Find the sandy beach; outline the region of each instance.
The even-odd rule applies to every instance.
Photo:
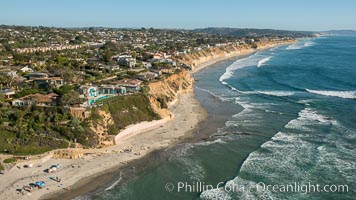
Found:
[[[194,91],[190,91],[186,93],[180,93],[178,98],[169,108],[173,115],[172,119],[163,119],[150,123],[146,122],[134,125],[123,131],[125,136],[116,138],[116,145],[101,149],[81,149],[83,156],[79,159],[55,159],[49,154],[40,159],[21,162],[8,171],[0,175],[0,199],[56,199],[56,195],[69,190],[73,190],[73,186],[77,185],[85,179],[91,178],[92,179],[113,169],[117,170],[121,167],[125,167],[129,163],[143,157],[156,150],[163,149],[172,146],[185,139],[190,137],[200,122],[206,119],[207,115],[206,111],[194,97]],[[214,58],[195,67],[191,73],[194,73],[217,62],[234,57],[241,56],[255,52],[256,50],[251,49],[241,52],[235,52],[222,57]],[[35,189],[30,192],[24,191],[20,192],[19,189],[38,181],[46,181],[46,186],[41,189]],[[44,172],[54,164],[60,164],[61,168],[51,173]],[[57,177],[61,179],[61,182],[56,182],[49,177]],[[32,168],[23,168],[24,164],[33,164]],[[257,50],[260,50],[273,47],[275,46],[268,46]]]
[[[112,168],[118,168],[127,164],[127,163],[143,157],[153,151],[173,145],[184,138],[190,136],[200,121],[204,120],[207,115],[205,111],[194,97],[194,91],[180,94],[178,99],[170,108],[175,117],[159,127],[149,131],[124,138],[114,146],[103,149],[90,150],[85,151],[83,158],[74,160],[68,159],[58,159],[48,158],[42,163],[34,164],[32,168],[20,168],[14,167],[10,170],[0,175],[0,199],[35,199],[46,198],[47,195],[62,191],[71,190],[73,185],[82,179],[98,174],[100,174]],[[30,192],[25,192],[22,194],[16,190],[37,181],[46,181],[46,186],[41,189],[35,189]],[[60,164],[61,168],[55,172],[49,173],[43,171],[55,164]],[[57,182],[49,179],[49,177],[59,177],[62,182]],[[19,163],[18,166],[24,165],[26,163]]]
[[[195,66],[191,72],[193,74],[211,65],[224,60],[235,57],[241,56],[245,56],[249,54],[251,54],[258,51],[262,51],[266,49],[272,48],[283,45],[291,44],[297,42],[295,41],[290,41],[283,43],[271,44],[260,47],[256,49],[243,49],[239,51],[236,51],[224,54],[223,56],[218,56],[210,58],[206,61],[200,62],[196,67]]]

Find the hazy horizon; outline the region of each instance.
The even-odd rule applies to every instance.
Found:
[[[110,0],[99,1],[89,0],[85,1],[81,0],[73,1],[65,0],[58,2],[39,0],[24,1],[16,0],[9,2],[2,2],[3,11],[0,14],[0,24],[8,25],[31,26],[40,26],[66,28],[99,27],[118,28],[139,28],[143,27],[147,28],[174,29],[191,29],[211,27],[248,28],[306,31],[347,30],[356,30],[356,26],[353,21],[356,17],[356,13],[353,12],[356,7],[356,2],[344,0],[338,1],[323,1],[319,0],[311,1],[304,0],[296,1],[292,1],[272,0],[267,2],[255,0],[241,0],[231,1],[231,0],[195,2],[184,0],[177,2],[168,2],[161,0],[156,0],[148,2],[140,0],[133,2],[121,2]]]
[[[318,30],[314,31],[308,30],[303,30],[283,29],[266,28],[246,27],[226,27],[220,26],[222,27],[216,26],[199,27],[193,28],[180,28],[168,27],[170,28],[162,27],[119,27],[99,26],[70,26],[66,27],[62,26],[53,26],[37,25],[33,25],[13,24],[0,24],[0,26],[13,26],[34,27],[38,27],[42,26],[43,27],[54,28],[75,29],[97,28],[120,29],[140,29],[144,28],[147,29],[151,28],[165,30],[192,30],[210,28],[223,28],[250,29],[271,30],[293,31],[317,32],[336,31],[356,31],[356,29],[334,29]]]

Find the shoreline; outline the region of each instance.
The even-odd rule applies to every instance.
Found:
[[[191,137],[199,122],[204,120],[207,116],[206,111],[201,107],[199,102],[194,97],[194,91],[192,90],[187,93],[180,93],[177,102],[169,107],[174,115],[174,120],[170,120],[158,128],[145,132],[145,134],[138,134],[125,138],[116,145],[102,149],[95,150],[104,154],[102,155],[86,155],[81,159],[72,160],[68,159],[55,159],[51,158],[41,164],[41,167],[33,166],[33,168],[24,168],[20,169],[14,168],[1,176],[0,183],[1,190],[0,194],[0,198],[19,199],[56,199],[59,195],[63,200],[63,194],[80,186],[85,179],[92,180],[103,174],[115,171],[126,166],[130,163],[139,160],[144,157],[157,150],[173,146],[178,142],[187,138]],[[46,181],[46,187],[42,189],[31,192],[31,195],[23,195],[15,191],[23,186],[38,181]],[[47,173],[43,170],[55,164],[61,164],[63,167],[54,173]],[[48,176],[59,176],[62,180],[61,184],[54,181],[49,180]],[[131,149],[125,153],[121,150]]]
[[[97,156],[89,155],[82,159],[75,160],[61,159],[49,159],[42,164],[49,167],[52,164],[60,163],[64,167],[54,175],[61,177],[63,181],[62,185],[55,183],[47,178],[52,174],[42,173],[37,168],[25,169],[20,170],[30,171],[32,169],[31,173],[27,172],[22,174],[23,179],[20,172],[18,179],[8,187],[4,187],[0,193],[0,197],[8,197],[18,199],[56,199],[60,196],[63,199],[69,199],[95,190],[100,187],[98,183],[103,184],[116,172],[121,169],[129,168],[137,163],[144,162],[153,154],[159,150],[174,146],[188,138],[193,136],[193,132],[198,128],[200,122],[206,120],[207,116],[206,110],[201,106],[199,101],[195,98],[194,91],[192,90],[187,93],[180,93],[176,102],[170,106],[170,110],[174,115],[174,119],[164,119],[164,122],[141,129],[131,134],[120,137],[123,141],[118,141],[116,145],[102,149],[97,150],[105,155]],[[270,48],[287,44],[287,43],[271,45],[261,48],[235,52],[225,56],[212,59],[197,66],[189,73],[193,74],[220,61],[235,57],[242,56]],[[15,186],[21,186],[36,181],[40,181],[40,177],[50,184],[45,187],[50,189],[35,190],[31,196],[17,194],[14,190],[20,188]],[[4,186],[4,180],[9,180],[7,172],[0,181],[0,187]],[[124,149],[130,149],[133,151],[128,153],[118,153]],[[95,179],[96,183],[89,187],[85,185]],[[140,127],[140,123],[132,126],[133,127]],[[40,174],[35,176],[32,174]]]
[[[295,40],[282,43],[271,44],[261,47],[259,47],[255,49],[245,49],[228,53],[227,53],[223,56],[218,56],[215,58],[213,58],[205,62],[200,63],[198,66],[194,67],[194,68],[191,72],[191,74],[197,73],[198,72],[209,66],[221,61],[236,57],[243,56],[250,54],[255,53],[259,51],[263,51],[267,49],[273,48],[285,45],[292,44],[298,42],[298,39]]]

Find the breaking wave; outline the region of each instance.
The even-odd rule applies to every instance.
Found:
[[[328,96],[338,97],[348,99],[356,99],[356,91],[335,91],[319,90],[314,90],[306,89],[307,92],[321,95]]]
[[[291,96],[295,94],[295,92],[291,91],[256,91],[259,93],[266,94],[264,95],[277,96],[281,96],[279,97],[286,96]]]
[[[260,67],[270,60],[272,57],[272,56],[268,57],[262,59],[258,61],[257,66],[258,67]]]
[[[105,189],[105,191],[108,191],[114,189],[116,185],[117,186],[119,184],[122,179],[122,171],[120,171],[119,179],[112,184],[112,185]]]
[[[228,79],[234,75],[233,71],[243,68],[248,66],[255,65],[256,62],[254,58],[255,58],[256,54],[254,54],[244,58],[240,59],[234,62],[234,63],[227,67],[225,72],[219,79],[220,82],[224,84],[224,80]]]
[[[285,49],[288,50],[292,50],[301,49],[307,47],[309,47],[315,45],[315,43],[311,41],[307,41],[303,43],[297,43],[290,45]]]

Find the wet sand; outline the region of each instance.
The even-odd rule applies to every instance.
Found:
[[[162,151],[170,148],[174,148],[177,144],[187,142],[194,142],[204,140],[209,140],[209,136],[215,132],[217,128],[223,126],[226,120],[223,115],[208,115],[206,111],[195,97],[194,91],[184,94],[180,94],[179,100],[169,108],[176,117],[158,128],[126,138],[114,146],[104,149],[104,155],[98,156],[94,156],[90,155],[78,160],[58,159],[49,159],[40,165],[44,167],[37,167],[26,169],[13,169],[1,176],[0,183],[0,199],[72,199],[78,196],[107,188],[116,180],[120,179],[122,171],[128,172],[120,182],[120,184],[144,172],[146,168],[154,166],[159,161],[169,158],[169,153]],[[15,191],[28,183],[45,180],[47,184],[45,188],[32,191],[30,195],[23,195]],[[48,174],[42,171],[46,168],[57,163],[61,164],[63,167],[53,174]],[[222,60],[218,59],[207,62],[196,68],[193,73]],[[57,176],[62,179],[62,183],[57,183],[48,179],[49,176]],[[125,153],[119,153],[124,149],[133,149],[129,152]],[[211,95],[204,98],[214,98]]]

